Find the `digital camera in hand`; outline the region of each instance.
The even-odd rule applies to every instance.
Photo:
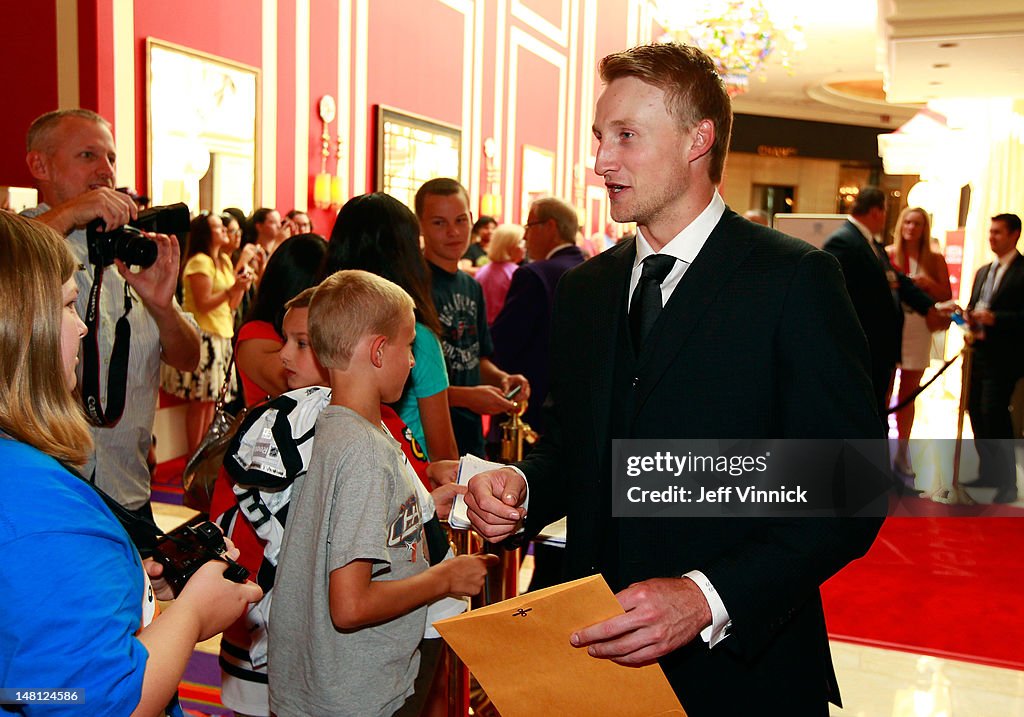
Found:
[[[152,208],[139,213],[137,219],[124,226],[106,232],[102,220],[97,219],[87,225],[87,242],[90,264],[105,266],[113,264],[115,257],[127,265],[148,268],[156,261],[158,252],[156,243],[142,232],[166,234],[184,238],[189,229],[190,215],[188,207],[183,202],[171,205]]]
[[[191,576],[203,565],[212,560],[218,560],[228,564],[223,577],[238,583],[244,582],[250,574],[246,568],[227,557],[223,533],[215,524],[198,516],[157,540],[153,555],[154,559],[164,566],[163,577],[171,587],[175,597],[179,594]]]

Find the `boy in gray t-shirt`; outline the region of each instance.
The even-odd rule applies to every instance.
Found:
[[[412,692],[419,661],[416,647],[423,634],[427,604],[447,595],[470,596],[479,592],[492,556],[461,556],[429,568],[416,491],[402,464],[402,449],[381,424],[380,403],[398,400],[413,362],[411,349],[415,334],[412,300],[401,288],[375,275],[359,271],[341,271],[328,278],[318,288],[309,307],[309,337],[318,359],[330,374],[333,401],[319,416],[309,472],[296,481],[275,582],[275,599],[270,611],[268,664],[271,710],[279,717],[320,714],[363,716],[394,714]]]

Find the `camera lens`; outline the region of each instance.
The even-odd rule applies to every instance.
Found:
[[[116,239],[115,256],[129,266],[138,266],[144,269],[150,267],[156,261],[158,253],[157,245],[153,240],[138,233],[131,233],[123,230]]]

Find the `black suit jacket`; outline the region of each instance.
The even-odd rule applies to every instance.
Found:
[[[995,315],[995,324],[985,328],[985,338],[975,342],[976,369],[996,372],[1001,378],[1016,379],[1024,376],[1024,257],[1018,252],[1003,275],[992,297],[989,308]],[[992,268],[991,263],[977,271],[968,308],[974,309],[980,300],[983,287]]]
[[[902,340],[903,308],[894,300],[886,272],[891,269],[899,282],[898,297],[923,316],[935,301],[915,285],[910,278],[894,269],[883,250],[880,255],[875,252],[855,225],[847,221],[828,238],[823,248],[838,259],[843,272],[847,289],[868,342],[873,367],[891,372],[900,360]]]
[[[551,258],[532,262],[522,266],[514,272],[504,306],[491,327],[491,333],[496,363],[506,372],[523,374],[530,382],[531,394],[524,420],[534,429],[542,433],[544,424],[542,407],[548,393],[548,385],[550,320],[557,283],[564,273],[583,262],[584,258],[579,248],[571,244],[564,244]]]
[[[667,303],[636,362],[635,376],[624,375],[615,361],[628,337],[626,294],[635,252],[634,241],[622,243],[567,273],[559,284],[552,326],[552,361],[548,432],[521,466],[529,480],[531,501],[526,533],[568,513],[567,578],[604,571],[616,591],[638,580],[702,570],[720,594],[733,622],[730,636],[712,650],[699,638],[660,661],[691,717],[758,713],[826,714],[826,699],[838,702],[819,593],[820,584],[869,547],[882,521],[835,519],[614,519],[610,517],[610,445],[614,438],[681,438],[882,437],[866,369],[868,351],[835,260],[805,243],[746,221],[728,209]],[[632,407],[625,413],[618,411],[624,400]]]

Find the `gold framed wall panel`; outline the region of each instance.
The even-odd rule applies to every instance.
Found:
[[[505,164],[504,168],[505,184],[504,201],[505,213],[504,222],[516,221],[511,214],[511,208],[519,204],[515,202],[514,183],[508,170],[515,167],[516,147],[516,116],[518,105],[518,66],[519,50],[524,49],[555,66],[559,72],[559,78],[556,147],[555,153],[556,171],[555,187],[563,187],[565,182],[566,148],[567,89],[568,85],[567,59],[563,52],[546,44],[518,27],[512,26],[509,31],[509,52],[507,105],[504,110],[509,119],[509,123],[505,140]]]
[[[456,126],[379,104],[376,108],[376,134],[375,149],[376,155],[374,185],[375,191],[385,192],[405,203],[410,209],[414,209],[414,196],[420,185],[434,177],[453,177],[462,182],[463,151],[461,129]]]
[[[198,181],[213,162],[212,154],[220,153],[234,157],[235,161],[224,164],[233,168],[232,177],[215,177],[215,184],[223,184],[223,192],[214,191],[214,196],[223,196],[225,201],[250,211],[257,206],[261,155],[260,135],[261,71],[245,64],[153,38],[146,38],[146,57],[147,165],[149,194],[155,205],[184,200],[192,210],[221,208],[199,206]],[[250,181],[252,192],[237,189]],[[243,194],[249,202],[237,201]]]

